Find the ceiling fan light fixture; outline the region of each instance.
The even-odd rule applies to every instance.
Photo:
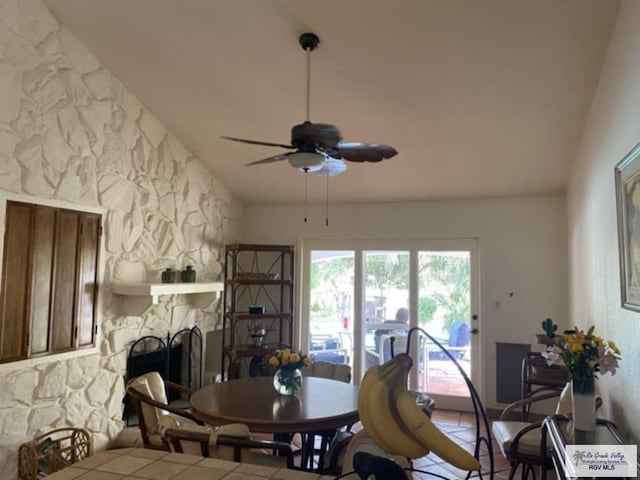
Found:
[[[319,170],[324,166],[325,158],[322,154],[315,152],[296,152],[288,154],[287,158],[292,167],[304,172],[314,172]]]
[[[322,168],[314,172],[315,173],[322,176],[328,176],[330,177],[337,176],[343,173],[347,170],[347,166],[343,160],[334,158],[327,156],[325,160],[324,164]]]

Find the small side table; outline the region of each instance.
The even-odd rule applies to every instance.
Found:
[[[522,359],[521,380],[521,398],[526,398],[542,388],[552,388],[562,390],[568,381],[568,370],[564,367],[549,368],[545,359],[539,352],[530,352]],[[523,421],[528,421],[528,417],[530,404],[524,403],[522,409]]]
[[[567,477],[564,470],[566,445],[600,444],[604,445],[621,444],[625,443],[613,423],[607,420],[599,418],[596,421],[596,429],[591,432],[578,431],[573,429],[573,422],[571,418],[563,415],[548,416],[543,422],[541,438],[543,452],[547,451],[547,441],[551,442],[551,453],[550,457],[558,479],[563,480],[573,480],[574,477]],[[545,455],[541,468],[541,479],[545,479],[545,471],[552,466],[549,462],[549,456]]]

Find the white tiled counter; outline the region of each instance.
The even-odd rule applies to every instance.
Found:
[[[238,463],[204,457],[138,448],[127,448],[101,452],[62,470],[47,476],[47,480],[194,480],[331,480],[335,477],[287,469],[280,469],[243,463]]]

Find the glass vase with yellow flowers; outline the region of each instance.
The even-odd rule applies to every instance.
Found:
[[[303,381],[302,374],[300,368],[311,366],[311,361],[309,357],[301,351],[285,347],[274,350],[266,359],[267,366],[274,373],[273,382],[274,388],[279,394],[286,395],[294,395],[302,389]]]

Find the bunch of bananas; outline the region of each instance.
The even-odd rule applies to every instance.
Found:
[[[386,363],[368,368],[360,387],[358,402],[359,416],[365,431],[375,444],[391,455],[399,455],[409,458],[419,458],[432,451],[449,463],[461,469],[469,471],[481,470],[478,461],[469,453],[451,440],[432,423],[430,419],[419,407],[409,392],[407,386],[408,375],[413,362],[408,354],[398,354]]]

